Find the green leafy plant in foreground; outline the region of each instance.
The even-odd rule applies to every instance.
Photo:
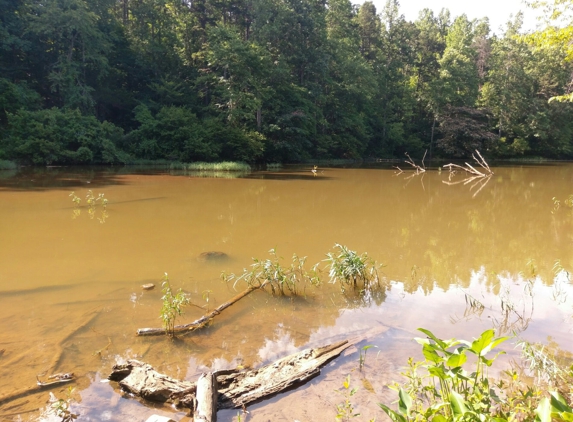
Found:
[[[183,314],[182,307],[189,304],[189,300],[180,288],[174,295],[171,287],[169,278],[166,272],[162,279],[162,294],[163,292],[162,301],[163,301],[160,318],[162,319],[164,328],[167,334],[173,337],[175,334],[174,328],[176,319]]]
[[[495,330],[486,330],[473,342],[453,339],[441,340],[428,330],[420,329],[428,338],[415,338],[422,346],[422,351],[426,360],[422,362],[409,361],[409,368],[404,374],[409,380],[402,386],[394,386],[398,391],[399,399],[397,412],[382,404],[379,405],[393,420],[402,422],[431,420],[436,422],[449,421],[497,421],[498,419],[490,417],[493,408],[499,400],[489,381],[487,370],[501,352],[491,358],[486,357],[496,347],[509,337],[495,337]],[[468,354],[475,354],[475,368],[469,373],[464,367],[468,359]],[[425,369],[427,374],[419,375],[420,369]]]
[[[422,346],[425,361],[415,363],[411,357],[408,362],[408,368],[403,375],[408,379],[405,384],[392,386],[398,393],[398,408],[396,412],[383,404],[379,405],[393,421],[402,422],[416,421],[453,422],[461,421],[470,422],[495,422],[528,421],[548,422],[555,421],[573,421],[573,412],[570,406],[573,389],[570,383],[564,390],[550,392],[549,397],[545,397],[538,382],[531,386],[521,381],[516,371],[505,371],[510,376],[508,381],[493,382],[488,376],[488,369],[502,352],[499,352],[492,357],[487,357],[495,348],[510,337],[495,337],[495,331],[491,329],[485,331],[472,342],[454,339],[444,340],[438,338],[428,330],[418,329],[428,337],[424,339],[416,339]],[[524,350],[524,359],[529,360],[531,369],[541,368],[545,376],[556,380],[555,360],[548,356],[533,352],[539,348],[526,348]],[[566,374],[569,381],[573,381],[573,366]],[[468,372],[468,355],[473,355],[470,372]]]

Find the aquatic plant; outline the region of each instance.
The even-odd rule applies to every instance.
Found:
[[[365,365],[366,361],[366,358],[367,350],[373,347],[377,347],[373,345],[366,345],[359,349],[359,369],[362,370]]]
[[[366,253],[360,255],[343,245],[335,244],[334,248],[338,249],[338,253],[328,252],[326,260],[331,283],[339,282],[343,292],[349,287],[356,289],[361,287],[365,290],[369,289],[375,284],[380,287],[380,281],[377,269],[377,265],[375,261],[368,257]]]
[[[239,275],[222,273],[222,278],[227,282],[234,281],[234,288],[238,282],[243,281],[250,287],[262,287],[270,289],[272,295],[285,296],[305,296],[308,285],[315,286],[320,285],[320,279],[318,273],[318,264],[314,265],[308,272],[305,268],[306,257],[300,257],[294,253],[290,265],[285,267],[280,262],[281,258],[276,254],[276,249],[272,249],[268,252],[272,255],[272,259],[262,260],[253,258],[254,263],[251,265],[251,269],[244,269],[242,274]]]
[[[422,362],[414,362],[411,357],[408,361],[408,368],[403,375],[409,380],[402,386],[396,384],[392,388],[398,391],[399,401],[397,412],[382,404],[378,404],[392,420],[401,422],[422,420],[443,421],[480,421],[495,420],[490,418],[481,418],[480,415],[490,415],[499,401],[498,396],[491,387],[486,369],[491,366],[501,352],[491,358],[485,357],[494,349],[510,337],[495,337],[495,330],[486,330],[473,342],[453,339],[441,340],[428,330],[419,328],[422,333],[426,334],[427,338],[415,338],[422,346],[422,351],[426,360]],[[464,367],[467,361],[469,352],[477,357],[473,370],[468,372]],[[426,369],[426,375],[419,374],[422,369]]]
[[[403,374],[408,380],[402,385],[394,384],[391,388],[398,392],[398,408],[396,412],[383,404],[378,404],[393,421],[401,422],[418,421],[452,422],[456,421],[489,422],[530,421],[544,422],[573,420],[573,366],[568,366],[570,359],[561,361],[543,346],[530,344],[524,341],[518,342],[522,347],[522,357],[536,374],[533,384],[522,381],[517,370],[509,370],[504,372],[508,379],[496,381],[488,377],[488,369],[503,351],[488,359],[488,354],[510,337],[495,337],[494,329],[486,330],[472,342],[452,339],[448,340],[439,339],[430,331],[419,328],[428,338],[416,340],[421,344],[425,360],[416,362],[409,357],[407,370]],[[468,353],[475,355],[476,359],[470,370],[466,368]]]
[[[166,272],[162,279],[162,291],[163,295],[161,299],[163,300],[160,316],[163,322],[164,329],[169,336],[174,337],[175,333],[174,329],[176,320],[178,317],[183,315],[182,307],[189,304],[189,300],[180,288],[176,293],[173,293],[168,275]]]
[[[51,407],[53,412],[56,417],[60,418],[60,422],[72,422],[77,419],[79,415],[71,412],[70,407],[72,398],[71,396],[75,390],[72,386],[67,389],[66,395],[67,395],[66,399],[57,399],[52,403]]]
[[[353,405],[350,398],[356,394],[357,389],[350,387],[350,375],[348,375],[344,381],[343,386],[344,390],[340,391],[336,390],[337,393],[343,394],[345,399],[343,403],[336,405],[337,411],[336,420],[341,421],[348,421],[352,418],[360,417],[360,413],[355,413]]]
[[[251,166],[243,162],[220,162],[216,163],[200,162],[195,162],[193,163],[186,164],[186,169],[192,171],[237,171],[250,172],[251,170]]]

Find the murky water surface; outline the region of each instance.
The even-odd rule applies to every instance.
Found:
[[[564,202],[573,192],[573,165],[496,167],[490,179],[462,184],[463,177],[433,170],[419,176],[408,172],[397,175],[395,169],[320,169],[315,178],[308,167],[260,172],[236,179],[202,178],[158,172],[145,174],[112,169],[92,170],[51,169],[0,175],[0,399],[32,387],[51,372],[75,372],[72,402],[80,421],[143,421],[153,413],[188,421],[185,414],[164,406],[155,408],[121,394],[113,383],[103,383],[114,364],[135,357],[174,377],[194,380],[203,370],[258,365],[301,349],[359,335],[363,338],[358,346],[326,367],[319,376],[305,386],[250,407],[248,421],[332,421],[344,397],[336,393],[347,374],[359,391],[352,401],[365,420],[385,420],[376,403],[394,401],[386,385],[399,377],[400,368],[409,356],[421,357],[413,338],[418,327],[429,328],[442,337],[469,338],[492,326],[505,333],[515,330],[528,341],[555,341],[563,348],[572,350],[573,292],[567,270],[573,269],[573,214]],[[342,295],[337,285],[330,284],[324,271],[322,287],[308,290],[307,298],[285,299],[257,291],[219,315],[208,329],[176,340],[135,337],[137,328],[160,326],[160,278],[167,272],[173,286],[187,292],[195,306],[188,307],[182,321],[192,321],[237,293],[219,278],[222,271],[239,274],[254,258],[267,259],[273,247],[287,266],[293,253],[307,257],[308,266],[322,261],[338,242],[385,265],[381,272],[388,286],[386,293],[370,301]],[[48,412],[50,395],[66,399],[66,386],[21,395],[0,405],[0,420],[57,420]],[[89,189],[108,198],[108,207],[87,208],[85,197]],[[205,251],[223,251],[229,259],[207,263],[197,258]],[[482,313],[466,308],[466,294],[486,305]],[[237,420],[237,411],[220,411],[219,421]],[[359,351],[370,344],[364,369],[359,370]],[[502,312],[501,301],[513,305],[512,312]],[[78,208],[72,201],[71,192],[83,200]],[[141,290],[145,283],[156,283],[154,291]],[[518,353],[508,344],[510,357]],[[557,210],[553,197],[562,202]]]

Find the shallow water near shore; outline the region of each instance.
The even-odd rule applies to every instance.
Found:
[[[362,341],[323,369],[321,375],[301,387],[248,407],[241,421],[334,421],[338,404],[346,398],[338,392],[348,374],[358,393],[351,399],[362,420],[385,420],[377,402],[392,403],[395,394],[386,386],[396,380],[409,355],[420,358],[416,327],[428,328],[441,337],[472,338],[491,326],[504,334],[515,332],[528,341],[552,341],[573,352],[573,291],[568,271],[573,270],[573,211],[563,203],[573,192],[573,164],[550,165],[496,167],[491,178],[463,183],[464,176],[431,169],[422,175],[385,168],[320,168],[315,177],[310,168],[294,167],[272,172],[256,172],[237,178],[212,178],[166,171],[145,172],[121,169],[67,169],[27,170],[0,176],[0,397],[33,386],[52,372],[75,372],[71,405],[81,421],[144,421],[154,412],[185,421],[185,414],[170,407],[143,403],[120,392],[115,384],[103,382],[114,364],[134,357],[173,377],[194,380],[206,369],[255,367],[302,349],[361,335]],[[252,258],[267,259],[272,247],[288,266],[293,253],[307,257],[308,268],[324,260],[338,242],[385,265],[380,271],[388,290],[376,298],[342,295],[323,270],[321,287],[308,289],[306,297],[281,298],[257,291],[221,313],[207,329],[176,339],[135,337],[137,328],[161,326],[161,277],[167,272],[173,286],[187,292],[193,305],[186,308],[181,323],[194,320],[227,300],[246,286],[223,283],[220,273],[240,273],[252,263]],[[50,412],[49,397],[66,398],[67,384],[17,398],[0,405],[0,420],[57,420]],[[106,207],[87,208],[85,199],[88,189],[109,199]],[[197,257],[208,251],[223,251],[229,258],[210,262]],[[239,420],[236,411],[219,411],[219,421]],[[468,296],[485,305],[481,313],[467,307]],[[511,342],[507,343],[505,362],[520,355]],[[360,350],[367,345],[375,346],[367,350],[364,368],[359,366]],[[514,311],[502,312],[500,302],[511,303]],[[83,200],[78,207],[72,201],[71,192]],[[147,282],[157,286],[151,291],[141,289]]]

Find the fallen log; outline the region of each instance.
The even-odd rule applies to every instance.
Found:
[[[193,402],[195,398],[196,384],[191,382],[178,380],[167,376],[156,371],[148,364],[133,359],[124,364],[114,365],[113,370],[108,379],[112,381],[117,381],[123,389],[139,397],[152,401],[160,402],[175,401],[180,402],[186,407],[193,409]]]
[[[303,384],[318,375],[322,366],[339,355],[352,344],[345,340],[340,342],[313,349],[307,349],[281,359],[273,363],[254,370],[226,375],[218,376],[217,380],[219,384],[219,395],[218,404],[220,409],[229,408],[239,408],[268,396],[281,392],[293,386]]]
[[[108,378],[113,381],[118,381],[120,386],[124,389],[139,397],[152,401],[165,402],[170,401],[180,406],[188,408],[194,413],[197,409],[211,409],[238,408],[304,383],[320,373],[320,368],[339,355],[352,344],[346,340],[318,348],[304,350],[257,369],[240,372],[233,370],[219,371],[214,373],[216,384],[210,397],[207,388],[205,393],[200,392],[197,384],[189,381],[182,381],[171,378],[154,370],[150,365],[136,360],[130,360],[125,364],[114,366],[112,372]],[[216,406],[205,403],[216,394],[218,397]],[[201,410],[202,414],[208,415],[209,410]],[[205,379],[206,384],[211,382]]]
[[[266,282],[258,286],[252,286],[234,297],[230,300],[222,304],[211,312],[192,322],[187,324],[174,326],[173,330],[173,334],[179,334],[188,333],[204,327],[216,316],[220,314],[224,310],[254,291],[265,287],[267,283]],[[137,330],[137,336],[146,336],[163,335],[167,334],[166,328],[141,328]]]

